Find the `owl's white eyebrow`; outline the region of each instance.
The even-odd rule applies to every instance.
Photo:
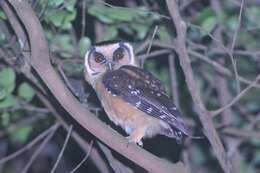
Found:
[[[123,42],[119,42],[119,47],[121,47],[127,50],[127,52],[130,57],[131,60],[132,58],[132,56],[131,55],[130,50]]]

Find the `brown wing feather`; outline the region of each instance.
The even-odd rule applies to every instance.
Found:
[[[131,66],[126,65],[114,71],[110,71],[105,74],[102,81],[107,90],[113,94],[118,96],[136,108],[144,112],[149,115],[159,119],[169,124],[172,130],[164,135],[178,139],[182,137],[182,133],[188,136],[188,131],[184,122],[180,116],[181,115],[172,101],[166,93],[164,88],[159,80],[150,73],[144,70],[137,67]]]

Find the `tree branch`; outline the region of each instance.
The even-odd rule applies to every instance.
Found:
[[[197,109],[200,120],[204,128],[204,132],[207,137],[209,140],[217,158],[223,170],[227,173],[231,172],[231,165],[229,160],[227,159],[225,150],[223,145],[217,133],[210,116],[204,105],[200,96],[199,91],[197,88],[194,76],[191,65],[190,60],[186,46],[186,23],[182,20],[180,16],[178,7],[175,1],[176,0],[166,0],[169,12],[171,16],[176,29],[177,35],[175,42],[176,50],[178,54],[181,65],[182,68],[185,76],[186,82],[194,103]]]

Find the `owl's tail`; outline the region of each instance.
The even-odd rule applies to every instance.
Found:
[[[174,138],[178,144],[181,144],[183,141],[184,137],[186,137],[194,139],[202,139],[206,137],[204,136],[194,136],[190,134],[192,134],[190,130],[186,127],[185,126],[185,131],[181,130],[182,129],[177,129],[175,126],[171,125],[170,124],[170,128],[164,129],[163,133],[162,134],[162,135],[172,138]]]

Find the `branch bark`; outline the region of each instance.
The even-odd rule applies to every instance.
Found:
[[[103,142],[118,152],[148,171],[153,172],[162,172],[166,173],[175,171],[179,173],[183,173],[188,172],[184,166],[181,162],[174,164],[168,162],[155,156],[139,147],[135,145],[129,145],[127,148],[127,140],[107,126],[99,120],[82,106],[72,95],[66,87],[51,65],[50,60],[50,55],[47,43],[45,39],[44,33],[40,23],[30,6],[26,1],[10,0],[7,1],[11,4],[22,23],[25,28],[27,34],[31,49],[31,62],[32,66],[37,73],[55,97],[68,113],[83,127],[94,135]]]
[[[44,105],[61,124],[67,131],[69,130],[69,126],[67,124],[62,118],[62,117],[56,110],[47,98],[46,99],[47,96],[43,94],[45,91],[42,86],[41,84],[40,86],[38,79],[32,74],[31,70],[31,66],[28,60],[30,59],[30,52],[26,51],[22,53],[24,57],[26,62],[20,67],[15,68],[15,70],[19,73],[23,73],[24,76],[36,86],[38,86],[34,88],[36,89],[36,94],[41,101]],[[91,151],[90,157],[95,165],[99,170],[100,172],[105,173],[109,173],[110,171],[108,166],[105,162],[101,157],[99,153],[95,147],[91,147],[76,131],[72,132],[72,136],[73,138],[81,148],[83,150],[87,153],[90,149]],[[9,20],[14,30],[14,31],[18,38],[22,39],[25,50],[29,50],[29,44],[26,35],[15,14],[10,8],[9,4],[5,1],[0,1],[0,4],[5,13]],[[4,50],[0,49],[0,54],[3,58],[4,56],[4,61],[11,66],[13,66],[13,64],[12,63],[8,61],[8,57],[5,56]],[[0,135],[1,137],[1,132]]]
[[[199,90],[197,88],[189,57],[186,45],[186,24],[181,18],[177,4],[175,0],[166,0],[168,8],[170,14],[176,29],[177,35],[175,42],[176,50],[179,57],[180,63],[183,70],[188,88],[191,95],[196,108],[197,109],[199,118],[204,128],[204,132],[209,141],[222,168],[226,173],[232,172],[232,168],[229,160],[227,159],[225,150],[223,145],[215,129],[209,113],[205,107],[200,96]]]

